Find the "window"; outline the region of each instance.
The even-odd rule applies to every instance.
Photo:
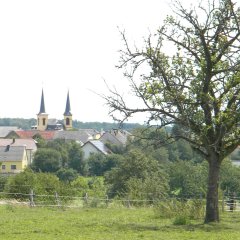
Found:
[[[43,120],[43,125],[44,127],[46,123],[46,119],[45,118],[41,119]]]
[[[66,124],[67,126],[70,125],[70,119],[68,118],[66,118]]]
[[[16,170],[17,169],[16,165],[11,165],[11,170]]]
[[[2,170],[5,170],[6,169],[6,165],[2,165]]]

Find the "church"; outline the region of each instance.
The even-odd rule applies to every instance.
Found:
[[[37,125],[32,127],[32,129],[35,129],[40,131],[57,130],[70,130],[73,128],[72,125],[72,115],[71,111],[70,102],[69,92],[68,90],[67,97],[65,111],[63,115],[64,118],[63,122],[59,121],[60,120],[48,118],[48,115],[45,110],[44,93],[42,88],[41,102],[40,105],[40,110],[38,114],[37,115]]]

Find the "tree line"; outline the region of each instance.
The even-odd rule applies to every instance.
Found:
[[[183,199],[194,198],[198,199],[206,197],[208,170],[207,162],[193,151],[189,143],[181,139],[173,141],[171,144],[166,144],[166,139],[170,135],[166,130],[155,128],[138,128],[133,131],[133,135],[125,146],[118,146],[108,143],[108,147],[112,150],[112,154],[107,155],[99,154],[93,154],[87,159],[83,159],[83,153],[79,144],[73,141],[69,142],[59,139],[47,142],[38,140],[38,149],[35,155],[31,167],[22,173],[1,180],[6,189],[4,190],[12,193],[21,191],[28,194],[30,187],[36,191],[43,193],[51,193],[56,191],[60,194],[71,194],[83,197],[86,192],[97,191],[99,195],[103,196],[107,195],[112,198],[121,197],[139,200],[148,200],[151,202],[165,198],[174,197]],[[230,160],[226,158],[223,163],[220,173],[220,189],[223,195],[235,192],[236,196],[240,196],[240,168],[233,166]],[[174,127],[172,131],[179,131],[178,127]]]
[[[73,120],[73,127],[75,130],[80,129],[94,129],[98,131],[102,130],[106,131],[119,128],[119,124],[117,123],[103,122],[96,122],[98,121],[90,122],[82,122],[77,120]],[[25,130],[29,130],[33,126],[37,124],[37,120],[33,118],[28,119],[20,118],[0,118],[0,126],[16,126],[21,129]],[[140,126],[140,124],[138,123],[125,123],[121,125],[122,128],[129,131],[135,128]],[[59,120],[62,121],[63,123],[63,120]]]

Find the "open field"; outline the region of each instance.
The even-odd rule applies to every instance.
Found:
[[[73,240],[77,239],[92,240],[108,240],[120,239],[118,240],[147,239],[174,240],[178,239],[185,240],[193,239],[200,240],[223,240],[240,239],[240,213],[225,213],[222,217],[222,222],[218,224],[203,225],[201,221],[191,221],[188,225],[179,226],[173,225],[173,220],[157,218],[152,208],[129,209],[123,208],[109,208],[105,209],[97,208],[65,209],[67,210],[44,208],[32,208],[21,206],[16,207],[11,205],[4,205],[0,207],[0,235],[2,240],[25,240],[29,239],[34,240],[42,239],[46,240],[53,239],[62,239]]]

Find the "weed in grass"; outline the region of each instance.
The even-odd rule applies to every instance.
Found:
[[[180,215],[176,217],[175,218],[173,222],[174,225],[186,225],[190,223],[190,222],[187,216],[181,215]]]
[[[15,208],[16,209],[13,205],[10,204],[6,204],[5,206],[7,211],[14,212],[15,212]]]

